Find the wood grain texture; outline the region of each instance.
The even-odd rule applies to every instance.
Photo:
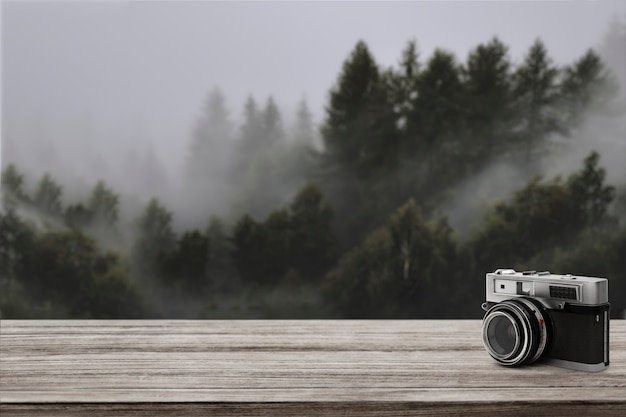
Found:
[[[0,404],[3,415],[231,415],[429,415],[436,413],[474,415],[626,415],[626,321],[611,320],[611,364],[606,371],[591,374],[538,364],[522,368],[499,367],[485,352],[480,339],[481,320],[382,320],[170,321],[166,320],[140,321],[27,321],[1,320],[0,325]]]

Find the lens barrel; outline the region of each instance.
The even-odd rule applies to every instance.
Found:
[[[483,320],[482,333],[483,344],[490,355],[497,361],[504,365],[513,366],[531,363],[538,359],[544,351],[548,340],[548,319],[547,312],[543,306],[535,300],[521,297],[504,301],[495,305],[488,310]]]

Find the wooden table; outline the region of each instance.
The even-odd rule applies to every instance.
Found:
[[[66,416],[155,415],[343,415],[354,416],[458,414],[469,415],[577,415],[626,416],[626,321],[611,321],[611,366],[601,373],[587,373],[540,365],[518,368],[506,368],[495,363],[484,350],[480,336],[481,320],[385,321],[381,320],[205,321],[40,321],[1,320],[0,325],[0,403],[2,416],[62,415]]]

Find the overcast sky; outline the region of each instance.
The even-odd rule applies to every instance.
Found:
[[[77,137],[92,136],[91,143],[123,145],[134,137],[152,143],[171,171],[178,170],[189,140],[191,126],[209,90],[216,85],[226,94],[233,118],[240,117],[243,100],[251,93],[263,104],[270,93],[285,112],[305,95],[318,123],[322,119],[328,91],[336,80],[343,62],[360,38],[367,43],[379,64],[384,67],[395,66],[408,39],[416,38],[423,61],[438,47],[449,49],[463,62],[469,50],[497,35],[510,49],[510,56],[518,63],[536,37],[543,39],[551,56],[560,64],[569,63],[600,42],[613,15],[626,19],[626,0],[608,1],[597,2],[202,2],[198,1],[122,2],[2,2],[2,99],[3,133],[19,143],[21,135],[46,134],[61,149],[60,141],[74,142]]]

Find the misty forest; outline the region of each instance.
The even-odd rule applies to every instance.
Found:
[[[106,179],[87,184],[19,163],[20,138],[3,142],[2,181],[2,210],[0,214],[0,312],[6,318],[480,318],[485,294],[485,273],[504,268],[607,277],[613,316],[623,317],[626,304],[626,106],[623,59],[626,35],[623,25],[612,30],[600,49],[588,51],[570,64],[557,65],[539,38],[518,61],[511,60],[507,45],[496,37],[474,47],[464,61],[442,48],[423,58],[415,41],[399,46],[396,66],[382,69],[363,40],[354,44],[328,93],[322,120],[316,123],[304,98],[289,124],[275,97],[248,97],[242,109],[231,110],[219,85],[207,92],[189,135],[181,140],[187,148],[183,174],[177,183],[129,156],[123,183],[143,182],[151,197],[130,192]]]

